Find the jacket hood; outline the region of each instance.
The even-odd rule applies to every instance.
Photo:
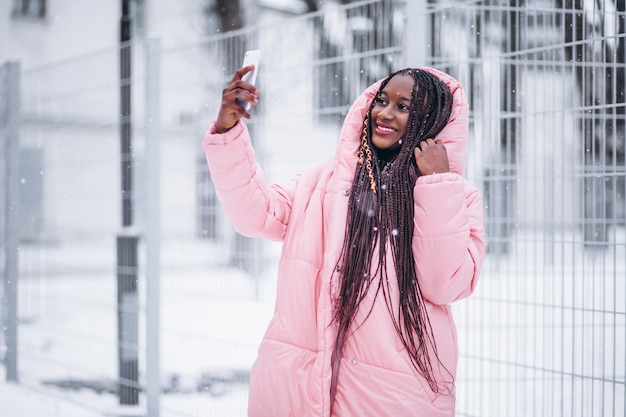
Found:
[[[432,68],[418,68],[432,73],[443,81],[451,91],[453,98],[452,110],[448,123],[436,137],[444,142],[446,147],[451,171],[461,175],[465,169],[467,154],[467,145],[469,129],[469,107],[464,90],[460,83],[448,74]],[[341,130],[337,153],[339,164],[354,172],[364,118],[369,108],[371,101],[376,94],[383,80],[383,78],[368,87],[353,103],[345,119]]]

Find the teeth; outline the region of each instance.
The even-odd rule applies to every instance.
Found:
[[[378,125],[378,128],[383,131],[390,132],[392,132],[396,129],[385,127]]]

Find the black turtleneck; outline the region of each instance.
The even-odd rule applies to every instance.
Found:
[[[392,162],[399,153],[401,148],[402,147],[398,146],[393,148],[387,149],[383,149],[375,148],[378,159],[379,165],[382,168]]]

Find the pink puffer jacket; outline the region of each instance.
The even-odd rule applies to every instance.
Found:
[[[331,356],[336,332],[332,319],[331,294],[337,290],[337,280],[330,279],[341,252],[347,216],[348,198],[355,170],[362,121],[381,81],[367,89],[354,103],[345,119],[335,158],[307,169],[287,184],[267,184],[262,170],[257,164],[246,126],[240,122],[224,134],[215,134],[213,123],[202,141],[206,157],[219,199],[238,231],[245,235],[284,241],[278,276],[275,312],[260,346],[257,359],[251,372],[248,409],[250,417],[330,417]],[[355,321],[362,324],[346,341],[332,416],[452,417],[455,413],[454,384],[457,362],[456,330],[448,304],[470,295],[476,285],[483,256],[483,209],[479,192],[459,175],[464,170],[468,132],[468,105],[463,89],[456,80],[436,70],[427,69],[444,81],[453,92],[454,106],[449,123],[438,136],[446,144],[452,172],[419,177],[414,189],[415,211],[413,248],[420,282],[441,361],[449,373],[433,362],[440,378],[448,384],[451,394],[434,394],[423,377],[416,372],[392,324],[392,320],[382,297],[378,297],[367,320],[363,321],[369,309],[362,308]],[[390,270],[390,282],[395,284],[395,274]]]

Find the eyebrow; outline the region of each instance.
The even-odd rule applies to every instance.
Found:
[[[411,101],[411,99],[403,96],[401,96],[398,98],[402,101],[406,101],[410,103]],[[380,94],[380,95],[384,95],[383,94],[388,97],[390,95],[384,90],[382,90]]]

